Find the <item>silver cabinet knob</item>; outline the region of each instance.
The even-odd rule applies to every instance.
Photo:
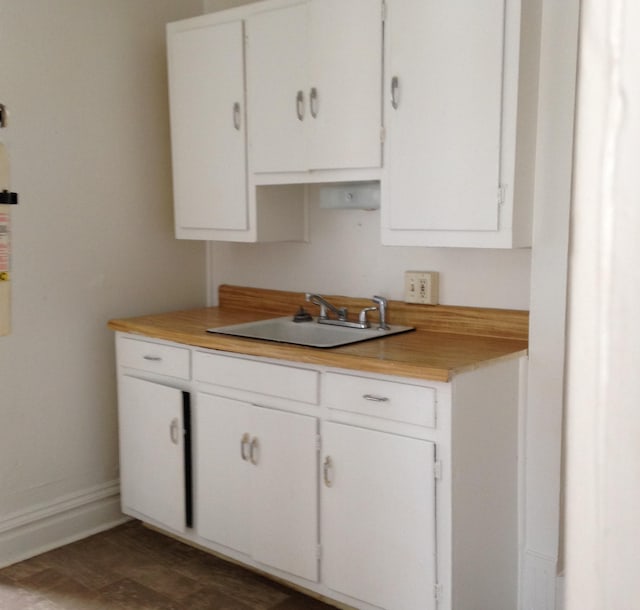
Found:
[[[250,451],[249,456],[250,462],[254,465],[258,465],[259,451],[259,442],[257,437],[253,437],[250,443]]]
[[[391,104],[394,109],[398,109],[399,105],[399,78],[395,75],[391,80]]]
[[[314,86],[310,91],[309,99],[310,111],[311,116],[315,119],[318,115],[318,91]]]
[[[298,120],[302,121],[304,118],[305,109],[304,98],[304,94],[302,90],[299,90],[296,95],[296,112]]]
[[[235,129],[239,131],[241,127],[241,108],[239,102],[235,102],[233,105],[233,125]]]
[[[174,444],[179,444],[180,427],[180,423],[178,418],[173,418],[171,422],[169,431],[170,435],[171,442]]]
[[[324,483],[326,487],[332,487],[333,483],[332,476],[333,466],[333,462],[331,456],[326,456],[323,465],[323,477]]]
[[[241,452],[241,457],[243,461],[248,461],[249,457],[246,450],[250,442],[250,437],[249,433],[245,433],[241,438],[241,444],[240,442]]]

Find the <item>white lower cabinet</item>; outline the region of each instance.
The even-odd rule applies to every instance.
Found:
[[[317,418],[254,405],[220,396],[198,393],[195,419],[196,441],[196,496],[197,532],[204,538],[247,554],[259,562],[312,581],[318,579],[317,534],[318,512],[317,457]]]
[[[246,162],[246,131],[244,87],[243,25],[241,19],[215,24],[196,24],[192,21],[171,26],[168,35],[168,53],[175,222],[176,238],[208,238],[213,231],[246,231],[248,227],[248,208]]]
[[[381,607],[402,610],[420,609],[427,610],[435,609],[434,589],[436,582],[434,443],[338,423],[327,422],[323,427],[323,483],[321,507],[322,525],[323,582],[332,589]]]
[[[186,445],[185,396],[181,390],[138,378],[122,375],[119,384],[119,421],[121,502],[125,513],[135,512],[173,530],[184,531],[190,520],[190,500],[187,462],[185,458],[188,445]]]
[[[501,360],[455,375],[450,382],[433,382],[238,355],[120,334],[117,340],[122,502],[123,512],[165,529],[185,539],[347,607],[363,610],[513,610],[517,605],[518,573],[518,404],[521,361],[517,358]]]

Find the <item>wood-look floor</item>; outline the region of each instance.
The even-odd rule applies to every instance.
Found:
[[[251,610],[328,610],[332,607],[305,596],[244,569],[146,528],[133,520],[126,524],[0,570],[0,610]]]

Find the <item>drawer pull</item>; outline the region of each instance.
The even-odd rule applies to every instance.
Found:
[[[254,437],[250,443],[250,452],[249,456],[250,462],[254,465],[258,465],[258,458],[259,442],[257,437]]]
[[[333,464],[331,456],[326,456],[323,465],[323,477],[324,483],[326,487],[332,487],[333,483],[332,479],[330,474],[333,469]]]
[[[178,418],[174,418],[171,422],[170,427],[170,438],[172,443],[177,445],[179,442],[179,429],[180,427]]]
[[[382,403],[391,401],[388,397],[370,394],[365,394],[364,393],[363,398],[368,401]]]
[[[249,433],[244,433],[241,439],[241,457],[243,461],[248,461],[249,457],[246,452],[246,448],[247,446],[250,442],[250,437]]]
[[[143,358],[144,359],[148,361],[150,361],[157,362],[162,361],[162,357],[153,355],[144,355]]]

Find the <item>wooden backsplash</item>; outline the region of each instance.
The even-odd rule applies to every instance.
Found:
[[[502,309],[465,307],[457,306],[408,304],[401,301],[389,300],[387,319],[388,323],[415,326],[418,330],[522,340],[528,340],[529,311]],[[301,305],[311,313],[317,316],[317,307],[305,301],[305,293],[283,291],[226,285],[220,285],[219,290],[219,304],[221,308],[238,311],[257,312],[276,316],[293,315]],[[351,316],[355,316],[359,310],[373,304],[370,299],[349,297],[337,295],[321,295],[335,306],[348,308]]]

